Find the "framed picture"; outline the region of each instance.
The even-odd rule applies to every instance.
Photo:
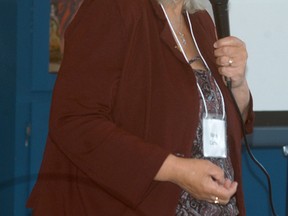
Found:
[[[57,73],[60,67],[62,59],[64,48],[64,32],[80,6],[83,0],[51,0],[50,9],[50,25],[49,50],[50,54],[49,61],[49,72],[53,73]]]

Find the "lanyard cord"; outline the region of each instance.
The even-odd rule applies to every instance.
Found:
[[[208,118],[208,111],[206,101],[204,97],[203,91],[202,91],[201,87],[200,87],[198,82],[197,81],[197,86],[203,100],[203,102],[205,110],[205,118]],[[223,106],[222,110],[223,112],[222,116],[222,120],[226,119],[225,118],[225,108],[224,99],[222,94],[219,88],[219,87],[215,81],[214,81],[217,86],[217,87],[219,90],[221,96],[222,108]]]
[[[176,41],[186,61],[189,62],[189,61],[181,44],[173,27],[171,22],[165,9],[163,5],[161,4],[160,4],[165,15],[166,19],[168,22],[169,26]]]
[[[167,20],[170,28],[175,39],[187,63],[189,63],[188,57],[187,57],[183,47],[182,46],[173,27],[171,22],[165,9],[163,5],[161,4],[160,4]],[[206,67],[210,71],[209,67],[202,55],[202,54],[199,48],[193,32],[192,24],[190,19],[188,11],[186,11],[186,15],[189,23],[190,32],[195,45],[198,52],[200,56]],[[226,115],[224,98],[220,89],[217,83],[214,78],[214,83],[215,83],[219,91],[221,96],[222,106],[223,115],[222,116],[222,120],[224,120]],[[199,90],[201,97],[202,97],[205,109],[205,118],[209,117],[208,116],[208,111],[206,101],[203,93],[201,88],[200,87],[198,82],[197,81],[197,86]]]

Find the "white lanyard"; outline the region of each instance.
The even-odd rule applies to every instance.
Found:
[[[208,116],[208,111],[206,101],[203,93],[201,87],[200,87],[198,82],[197,81],[197,86],[201,95],[201,97],[202,97],[205,110],[205,118],[209,117]],[[216,81],[214,79],[214,82],[219,90],[221,98],[222,104],[222,112],[223,112],[222,116],[222,120],[226,119],[225,118],[226,113],[225,110],[224,98]]]
[[[189,61],[184,50],[184,49],[181,44],[174,29],[166,11],[163,5],[161,4],[160,4],[167,20],[170,28],[175,39],[187,63],[189,63]],[[210,71],[211,71],[208,65],[203,57],[201,52],[199,48],[193,32],[192,24],[189,15],[189,14],[186,10],[186,14],[189,24],[190,32],[195,45],[198,52],[207,69]],[[207,105],[205,100],[204,95],[197,81],[197,86],[203,100],[205,111],[205,118],[209,117],[208,116],[208,112]],[[222,118],[224,121],[226,113],[225,112],[225,105],[224,98],[220,89],[216,81],[214,79],[214,82],[219,90],[222,102],[223,112]]]

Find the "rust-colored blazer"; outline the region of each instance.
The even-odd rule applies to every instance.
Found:
[[[34,215],[45,216],[93,216],[174,216],[181,188],[171,183],[152,180],[169,153],[177,153],[189,157],[199,120],[199,98],[194,75],[191,68],[178,50],[161,8],[155,0],[85,0],[74,20],[67,30],[64,59],[56,82],[52,103],[48,139],[38,180],[28,202],[28,207],[34,208]],[[198,44],[223,93],[227,112],[228,140],[236,179],[239,183],[237,195],[238,206],[243,216],[245,213],[241,180],[241,137],[240,122],[228,92],[221,78],[218,74],[213,55],[213,44],[215,40],[215,29],[210,17],[206,11],[201,11],[191,15],[193,27]],[[252,130],[253,113],[251,104],[250,114],[246,125],[248,132]]]

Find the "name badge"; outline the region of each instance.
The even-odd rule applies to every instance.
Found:
[[[221,119],[209,118],[203,118],[203,147],[203,151],[204,157],[222,158],[226,158],[227,156],[227,147],[226,126],[226,121]]]

